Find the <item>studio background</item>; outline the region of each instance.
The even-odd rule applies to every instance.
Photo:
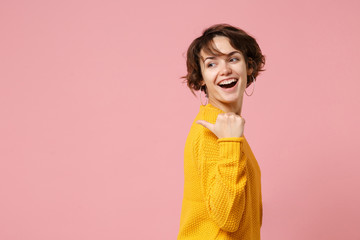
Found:
[[[70,0],[60,1],[19,1],[1,0],[0,8],[0,240],[56,240],[175,239],[178,233],[183,192],[183,153],[185,141],[191,124],[199,109],[200,100],[193,96],[180,77],[186,74],[185,53],[192,40],[201,35],[203,29],[217,23],[227,23],[240,27],[256,38],[266,58],[265,70],[257,79],[254,94],[250,97],[245,96],[242,115],[246,120],[245,135],[261,167],[264,216],[261,233],[264,240],[319,240],[360,239],[359,222],[360,209],[359,138],[359,108],[360,2],[355,0],[317,1],[212,1],[99,1]]]

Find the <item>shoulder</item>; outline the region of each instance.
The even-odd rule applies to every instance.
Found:
[[[199,120],[204,120],[210,122],[209,119],[208,115],[204,106],[200,106],[199,112],[198,113],[193,120],[190,128],[189,133],[187,137],[187,142],[190,143],[192,144],[190,145],[199,144],[200,140],[204,138],[204,136],[207,132],[211,132],[211,131],[196,122]]]
[[[217,145],[217,139],[218,139],[216,135],[208,129],[200,124],[197,123],[198,120],[204,120],[210,123],[215,123],[216,121],[217,116],[220,112],[216,110],[212,109],[207,105],[208,106],[200,106],[200,108],[199,112],[193,121],[190,130],[188,137],[192,144],[193,148],[200,149],[204,149],[213,145]]]

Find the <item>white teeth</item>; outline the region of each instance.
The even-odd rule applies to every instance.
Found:
[[[234,78],[231,79],[225,80],[220,83],[219,84],[219,85],[223,85],[232,83],[238,80]]]

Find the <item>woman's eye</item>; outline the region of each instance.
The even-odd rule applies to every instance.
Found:
[[[211,67],[215,66],[215,63],[211,63],[207,64],[207,67]]]

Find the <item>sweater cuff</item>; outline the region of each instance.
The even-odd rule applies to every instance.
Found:
[[[244,140],[244,137],[233,137],[229,138],[220,138],[216,141],[218,142],[220,147],[219,150],[220,155],[221,159],[234,160],[239,160],[242,149],[243,144]]]

